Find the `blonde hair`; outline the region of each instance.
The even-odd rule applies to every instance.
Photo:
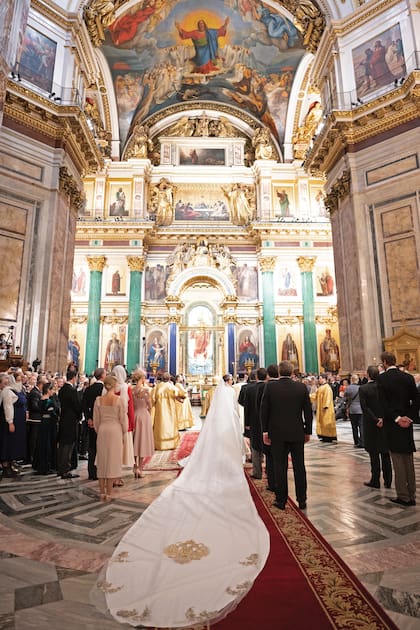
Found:
[[[115,388],[118,382],[117,378],[113,375],[109,375],[105,377],[104,382],[104,386],[107,391],[109,391],[114,388]]]
[[[147,376],[146,372],[144,370],[140,369],[136,369],[132,375],[132,379],[134,383],[137,383],[140,379],[144,378],[144,380]]]

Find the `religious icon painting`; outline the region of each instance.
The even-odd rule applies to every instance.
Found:
[[[151,373],[155,374],[159,371],[164,371],[166,366],[167,359],[166,339],[161,330],[153,330],[148,333],[146,338],[145,353],[147,368]]]
[[[239,333],[238,342],[238,355],[237,362],[239,371],[245,371],[249,372],[258,367],[259,363],[259,359],[257,347],[256,335],[250,330],[244,330]]]
[[[126,285],[125,270],[122,265],[119,266],[110,266],[108,270],[107,276],[106,293],[107,296],[126,296]]]
[[[129,216],[131,203],[131,183],[123,182],[108,182],[108,193],[107,197],[108,201],[108,207],[109,217],[120,218]]]
[[[227,201],[222,189],[219,185],[209,184],[179,184],[176,190],[174,199],[175,207],[175,220],[184,221],[228,221],[230,217]]]
[[[93,214],[94,204],[95,180],[84,180],[83,185],[84,188],[83,193],[83,197],[82,204],[78,210],[78,216],[82,219],[86,217],[91,217]]]
[[[274,186],[273,191],[273,200],[274,216],[273,218],[279,221],[286,221],[290,218],[296,216],[296,212],[295,189],[293,185],[285,185],[279,184]]]
[[[315,268],[314,275],[314,279],[316,283],[316,296],[330,296],[334,295],[334,289],[335,285],[333,273],[331,269],[327,266],[321,266]]]
[[[276,269],[276,278],[277,282],[278,290],[277,292],[279,296],[290,297],[297,297],[297,273],[296,269],[291,268],[288,264],[283,264],[285,265],[280,265],[280,267]]]
[[[209,166],[225,166],[225,148],[200,148],[192,146],[190,147],[179,147],[179,165],[186,165]]]
[[[47,92],[52,93],[53,89],[53,80],[57,43],[28,25],[26,28],[24,38],[20,60],[18,66],[18,70],[21,78],[26,80]]]
[[[405,61],[400,24],[399,23],[367,40],[352,51],[354,73],[356,84],[357,100],[393,83],[405,77],[407,71]]]
[[[214,374],[214,351],[215,337],[213,329],[215,318],[213,311],[206,305],[201,304],[192,307],[187,315],[188,327],[187,356],[188,358],[187,373],[195,376],[204,375],[202,376]]]
[[[88,292],[89,272],[88,267],[82,264],[78,264],[75,260],[73,271],[72,282],[72,299],[76,298],[86,299]]]
[[[318,185],[310,185],[310,196],[311,216],[314,218],[328,218],[328,212],[325,205],[325,194],[322,186]]]

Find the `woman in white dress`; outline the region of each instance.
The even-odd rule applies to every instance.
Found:
[[[108,611],[117,621],[135,626],[166,628],[190,628],[194,625],[216,623],[232,611],[249,591],[265,563],[269,552],[269,534],[254,505],[243,470],[241,444],[242,438],[237,410],[237,402],[233,388],[222,381],[216,388],[207,417],[199,437],[182,473],[145,511],[124,536],[114,552],[93,592],[94,599],[104,592]]]

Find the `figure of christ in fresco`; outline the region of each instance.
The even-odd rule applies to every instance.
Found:
[[[178,22],[174,22],[181,39],[192,39],[195,51],[195,56],[193,60],[195,64],[194,71],[201,74],[207,74],[220,70],[216,64],[218,56],[218,38],[226,35],[226,31],[229,21],[229,17],[227,17],[222,25],[218,28],[208,28],[205,20],[199,20],[197,24],[197,30],[189,31],[185,31]]]

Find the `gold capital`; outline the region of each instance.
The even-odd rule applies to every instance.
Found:
[[[297,258],[297,262],[301,272],[312,272],[316,261],[316,257],[307,257],[301,256]]]
[[[143,257],[137,256],[127,256],[128,265],[131,272],[132,271],[140,271],[140,272],[144,270],[145,261]]]
[[[276,264],[276,257],[272,256],[263,256],[258,259],[258,260],[260,268],[262,272],[266,272],[268,271],[273,272]]]
[[[87,256],[87,260],[90,272],[91,271],[98,271],[103,272],[104,267],[105,267],[107,259],[105,256]]]

